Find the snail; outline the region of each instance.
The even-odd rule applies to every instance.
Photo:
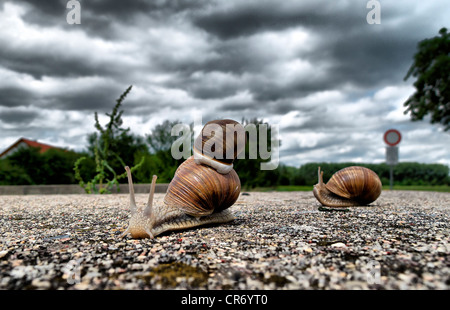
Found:
[[[380,196],[382,188],[382,184],[377,174],[373,171],[367,168],[358,166],[351,166],[340,170],[335,173],[326,184],[323,181],[323,173],[318,167],[318,184],[314,185],[313,192],[314,195],[322,205],[332,207],[345,207],[367,205],[374,201]]]
[[[135,201],[132,177],[129,167],[125,167],[127,173],[129,186],[131,215],[128,228],[122,233],[121,238],[129,234],[133,238],[152,238],[167,231],[182,230],[208,224],[215,224],[228,222],[234,219],[233,214],[228,210],[238,199],[241,189],[240,179],[233,168],[233,161],[244,148],[238,139],[229,139],[238,136],[245,136],[245,130],[241,124],[233,120],[215,120],[207,123],[194,143],[194,154],[184,161],[177,169],[174,176],[169,185],[162,204],[153,205],[154,190],[157,176],[153,176],[147,205],[142,209],[137,208]],[[225,127],[226,135],[222,134]]]

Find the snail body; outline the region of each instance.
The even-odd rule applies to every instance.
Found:
[[[332,207],[345,207],[367,205],[375,201],[380,196],[382,188],[382,184],[377,174],[368,168],[357,166],[352,166],[340,170],[334,174],[326,184],[323,181],[323,173],[318,167],[318,184],[315,185],[313,189],[313,194],[322,205]]]
[[[207,140],[203,131],[194,147],[194,155],[185,160],[177,169],[173,178],[169,185],[162,204],[153,205],[154,188],[157,176],[153,176],[148,202],[144,209],[138,209],[135,202],[133,185],[130,169],[126,166],[130,195],[131,217],[127,230],[122,233],[121,237],[130,234],[132,238],[152,238],[167,231],[182,230],[208,224],[217,224],[231,221],[235,218],[228,209],[235,203],[239,196],[241,189],[240,180],[232,165],[234,159],[241,150],[233,151],[233,158],[221,158],[221,156],[214,156],[206,151],[218,150],[222,153],[226,148],[233,148],[229,141],[222,141],[222,135],[218,134],[210,135],[210,139],[216,139],[215,143]],[[231,120],[216,121],[219,125],[231,124],[240,130],[244,130],[241,124]],[[202,141],[211,144],[203,153]]]

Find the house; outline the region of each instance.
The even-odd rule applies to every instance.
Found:
[[[50,149],[61,149],[61,148],[42,143],[24,138],[21,138],[18,140],[1,153],[0,154],[0,158],[5,158],[10,155],[22,148],[26,147],[27,148],[29,147],[40,148],[40,153],[43,153]]]

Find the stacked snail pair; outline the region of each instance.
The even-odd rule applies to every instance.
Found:
[[[207,224],[225,223],[235,219],[228,208],[233,205],[238,198],[241,190],[241,186],[239,178],[233,167],[233,161],[245,149],[245,144],[237,143],[239,136],[245,136],[245,129],[241,124],[233,120],[226,119],[207,122],[194,143],[194,155],[185,160],[177,169],[173,178],[168,187],[163,204],[153,205],[153,199],[156,177],[153,177],[149,198],[147,205],[143,210],[139,210],[136,206],[130,169],[126,166],[130,191],[131,216],[128,228],[121,236],[129,234],[134,238],[153,238],[157,235],[167,231],[186,229]]]
[[[148,202],[144,209],[138,209],[135,200],[131,173],[129,168],[125,167],[128,177],[130,196],[131,216],[128,228],[122,233],[121,237],[130,234],[132,238],[152,238],[166,231],[186,229],[208,224],[224,223],[234,220],[233,214],[227,209],[235,203],[239,196],[241,188],[239,177],[233,168],[233,162],[244,149],[245,144],[237,143],[239,136],[245,136],[245,130],[242,125],[235,121],[226,119],[208,122],[194,143],[194,155],[185,160],[177,169],[174,177],[170,183],[163,204],[153,205],[154,188],[157,176],[153,176]],[[355,166],[343,169],[335,173],[326,185],[323,181],[323,172],[318,171],[319,183],[314,186],[313,193],[322,205],[333,207],[345,207],[369,204],[377,199],[381,192],[381,182],[376,174],[369,169]],[[209,125],[209,130],[205,130]]]

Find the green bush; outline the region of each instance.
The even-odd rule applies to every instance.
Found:
[[[41,155],[39,148],[23,148],[8,157],[4,159],[0,160],[0,185],[27,185],[50,184],[74,184],[76,182],[73,170],[73,166],[77,159],[85,154],[59,149],[51,149]],[[89,169],[89,165],[93,166],[93,161],[88,161],[87,167],[81,171],[82,176],[89,177],[92,171],[95,171],[95,168]]]
[[[94,157],[87,153],[80,153],[72,151],[53,149],[41,154],[37,148],[22,149],[5,159],[0,160],[0,185],[26,185],[49,184],[77,184],[73,169],[75,163],[79,158],[84,157],[83,165],[78,168],[83,179],[91,179],[95,176],[96,168]],[[305,164],[298,168],[280,164],[277,170],[260,170],[260,160],[246,159],[237,159],[234,167],[240,178],[243,188],[268,187],[275,187],[281,185],[302,185],[311,186],[318,183],[317,171],[319,166],[324,173],[325,183],[337,171],[346,167],[354,165],[367,167],[377,173],[384,185],[389,185],[390,167],[384,163],[378,164],[352,163],[330,163],[322,162]],[[139,150],[134,153],[134,158],[128,165],[136,165],[144,158],[142,165],[133,174],[134,183],[150,183],[153,174],[158,175],[158,183],[167,183],[171,181],[178,167],[185,159],[176,160],[172,158],[170,150],[161,150],[151,155],[147,150]],[[450,185],[449,167],[442,164],[430,164],[411,162],[402,162],[394,167],[394,181],[396,185]]]

